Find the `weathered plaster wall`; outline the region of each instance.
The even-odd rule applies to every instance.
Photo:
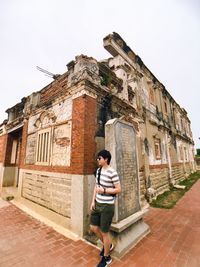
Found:
[[[34,133],[27,136],[27,143],[26,156],[25,160],[26,164],[34,164],[36,159],[36,143],[37,133]]]
[[[59,124],[72,119],[72,97],[68,98],[55,104],[48,108],[45,108],[45,110],[38,110],[37,114],[30,116],[28,126],[28,134],[38,130],[38,128],[35,123],[38,119],[39,128],[44,128],[52,124]],[[49,120],[43,120],[43,122],[40,121],[40,119],[44,119],[40,117],[44,112],[44,115],[50,113],[48,114],[53,114],[55,120],[54,123],[51,117]]]
[[[8,167],[4,167],[4,173],[3,182],[3,186],[7,187],[8,186],[16,186],[16,182],[18,181],[16,181],[18,173],[18,168],[16,167],[12,167],[6,166]]]
[[[71,141],[71,122],[70,120],[67,124],[59,125],[54,127],[53,131],[53,135],[52,154],[52,165],[55,166],[69,166],[70,164],[70,159],[71,145],[70,147]]]
[[[28,132],[26,154],[26,158],[25,160],[26,164],[36,164],[36,159],[37,143],[38,133],[41,129],[50,128],[50,132],[51,136],[50,140],[51,144],[50,146],[51,152],[49,165],[56,166],[70,166],[71,146],[71,129],[72,107],[72,98],[63,101],[52,106],[44,111],[43,110],[39,112],[35,115],[30,117],[28,124]]]

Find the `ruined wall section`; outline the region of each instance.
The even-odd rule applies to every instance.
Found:
[[[72,96],[73,100],[72,115],[72,140],[71,147],[72,145],[71,160],[71,172],[77,174],[93,174],[95,167],[96,162],[95,157],[96,149],[95,136],[97,129],[97,96],[100,92],[99,88],[101,81],[99,74],[99,66],[97,62],[94,58],[85,56],[86,55],[80,55],[75,58],[75,61],[72,61],[67,64],[69,76],[68,77],[68,87],[73,88],[73,92],[71,91]]]
[[[68,74],[67,72],[62,75],[58,76],[53,82],[44,88],[40,91],[39,106],[46,105],[46,104],[52,102],[50,101],[55,101],[55,99],[65,94],[67,87]]]
[[[4,127],[0,127],[0,163],[1,161],[4,165],[5,158],[6,146],[8,136],[7,135],[4,129]]]
[[[111,83],[110,90],[111,88],[111,93],[115,95],[130,105],[135,109],[137,110],[139,105],[137,97],[139,93],[139,87],[137,77],[137,72],[125,61],[121,55],[117,55],[116,57],[112,58],[109,59],[108,63],[111,70],[116,74],[117,78],[121,80],[122,81],[121,88],[117,87],[114,83],[112,85],[112,80],[110,81]]]
[[[147,189],[151,187],[159,193],[159,192],[168,188],[170,184],[176,182],[186,176],[191,172],[195,170],[193,144],[190,122],[187,116],[187,112],[178,105],[166,89],[145,65],[140,57],[132,51],[118,34],[114,32],[104,38],[104,47],[114,56],[108,60],[110,69],[123,81],[121,91],[111,87],[111,92],[122,100],[135,108],[135,112],[133,120],[137,119],[141,133],[138,137],[138,151],[144,154],[140,155],[140,171],[143,167],[142,162],[145,166],[144,171],[144,183]],[[133,88],[132,102],[130,100],[128,87],[130,89],[129,85]],[[179,150],[182,150],[181,154],[183,159],[180,162],[179,155]],[[142,152],[144,149],[145,153]]]
[[[70,149],[71,137],[71,129],[72,107],[72,99],[70,98],[63,101],[52,106],[45,110],[41,110],[36,114],[30,117],[28,124],[27,148],[26,151],[26,164],[37,164],[36,154],[38,146],[38,133],[43,129],[50,129],[50,136],[51,134],[50,140],[51,144],[49,149],[50,157],[49,161],[47,165],[52,166],[70,166],[70,155],[71,147]]]
[[[68,218],[70,223],[74,220],[74,214],[79,212],[71,210],[74,205],[72,193],[74,189],[75,184],[83,182],[87,184],[87,178],[83,175],[93,174],[96,148],[95,140],[96,120],[96,97],[90,84],[85,80],[90,80],[94,74],[95,68],[94,61],[87,67],[87,57],[79,56],[74,66],[68,72],[62,87],[60,82],[61,78],[48,86],[32,97],[27,99],[34,104],[26,103],[26,109],[27,121],[24,128],[24,141],[27,137],[24,147],[24,162],[21,167],[20,178],[23,197]],[[80,192],[80,197],[83,192]]]
[[[23,168],[27,168],[21,170],[22,188],[22,197],[23,197],[66,217],[70,217],[71,207],[71,177],[72,176],[57,172],[62,167],[70,166],[71,152],[72,103],[72,98],[70,97],[44,108],[39,108],[29,119],[27,123],[27,140]],[[48,133],[49,151],[45,151],[49,156],[48,162],[43,162],[38,159],[38,151],[44,149],[38,147],[43,145],[40,140],[40,133],[44,132]],[[42,170],[42,166],[46,168],[46,171]]]

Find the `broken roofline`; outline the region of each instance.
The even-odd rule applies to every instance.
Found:
[[[166,89],[165,87],[156,77],[148,68],[144,63],[140,57],[133,52],[133,51],[126,43],[118,33],[114,32],[113,33],[108,35],[103,39],[104,43],[104,48],[114,57],[118,55],[119,54],[118,49],[122,50],[125,53],[126,57],[125,59],[127,59],[127,56],[131,61],[131,65],[135,70],[136,68],[136,64],[138,64],[139,65],[141,69],[143,69],[148,72],[152,77],[153,78],[152,81],[155,85],[156,81],[162,88],[166,95],[167,94],[172,100],[172,101],[176,102],[170,94]],[[122,53],[121,56],[123,57]]]
[[[152,81],[154,84],[157,83],[161,86],[162,89],[164,94],[168,95],[168,96],[172,101],[176,103],[183,113],[185,113],[185,110],[180,107],[179,105],[173,98],[166,89],[165,87],[146,66],[143,62],[141,58],[132,51],[132,50],[126,43],[118,33],[114,32],[112,34],[108,34],[103,40],[104,44],[104,48],[114,57],[118,55],[120,55],[125,58],[134,70],[138,69],[138,66],[144,71],[148,72],[152,78]],[[67,76],[70,69],[73,68],[76,63],[77,59],[77,55],[75,61],[73,60],[69,62],[66,66],[68,67],[68,71],[62,74],[61,76],[59,75],[56,80],[53,81],[44,87],[40,90],[35,93],[45,92],[48,88],[52,86],[57,79],[61,79],[64,77],[62,76]],[[21,102],[7,109],[6,112],[8,112],[12,109],[22,104],[24,104],[26,98],[22,98]],[[93,59],[96,61],[94,58],[82,55],[80,56],[82,56],[89,59]]]

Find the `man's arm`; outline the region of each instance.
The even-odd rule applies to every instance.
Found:
[[[114,183],[115,188],[105,188],[105,194],[117,194],[121,192],[121,186],[120,182],[115,184]]]
[[[91,203],[90,210],[93,210],[95,208],[95,204],[96,194],[97,193],[96,190],[96,183],[95,185],[93,195],[92,202]]]

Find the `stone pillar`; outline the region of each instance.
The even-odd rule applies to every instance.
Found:
[[[115,248],[114,255],[120,257],[132,246],[145,236],[149,231],[148,225],[144,223],[143,216],[145,212],[141,210],[139,198],[139,180],[137,159],[137,155],[136,134],[133,126],[129,123],[116,119],[106,122],[105,133],[105,148],[110,151],[112,155],[111,165],[118,173],[121,181],[122,191],[117,198],[115,206],[115,214],[111,228],[111,232],[114,238]]]

